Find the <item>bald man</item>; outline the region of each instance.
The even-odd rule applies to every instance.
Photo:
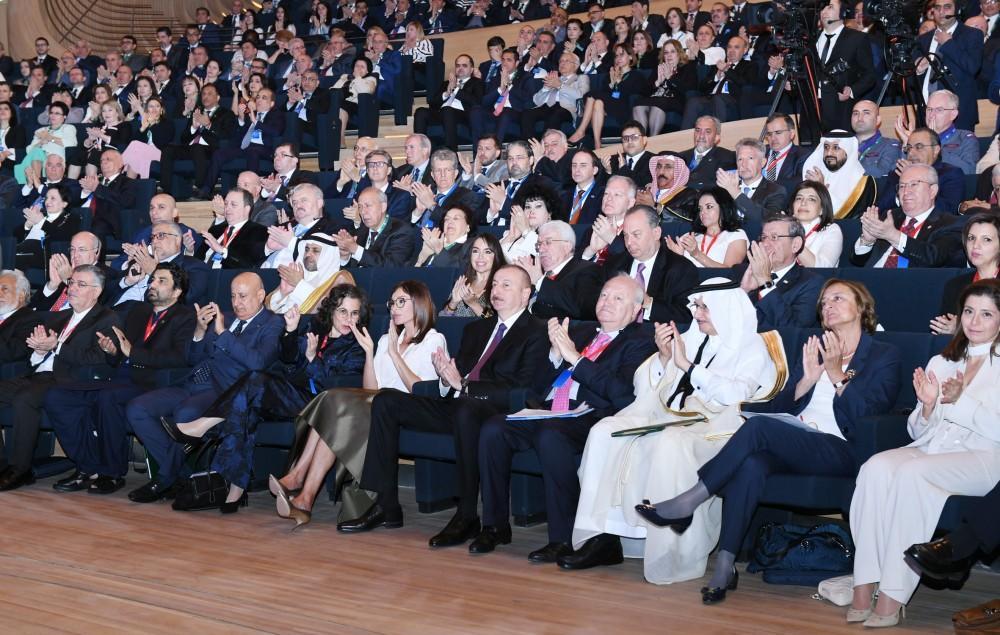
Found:
[[[198,418],[214,400],[247,372],[265,370],[278,358],[278,340],[285,324],[281,317],[264,308],[265,292],[262,281],[256,273],[246,272],[235,277],[231,284],[232,313],[225,312],[215,302],[202,306],[195,304],[197,322],[188,354],[188,361],[194,368],[185,380],[177,386],[158,389],[133,399],[127,406],[127,416],[132,428],[159,467],[156,477],[128,495],[131,501],[141,503],[153,502],[177,494],[186,479],[184,446],[170,439],[160,420],[164,417],[183,422]]]
[[[178,223],[182,231],[182,235],[190,233],[194,241],[194,249],[200,248],[203,239],[199,232],[188,226],[179,222],[179,214],[174,197],[165,193],[155,195],[150,201],[149,208],[150,224],[138,230],[127,244],[131,246],[151,246],[151,236],[153,226],[159,223]],[[123,272],[125,263],[129,258],[124,251],[111,263],[111,270],[115,272]]]

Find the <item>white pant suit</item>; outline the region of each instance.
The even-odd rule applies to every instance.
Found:
[[[880,592],[901,603],[907,603],[919,583],[919,576],[904,561],[903,552],[913,544],[930,541],[948,497],[955,495],[983,496],[994,487],[1000,477],[1000,356],[990,355],[954,404],[942,404],[939,400],[929,418],[924,419],[920,403],[908,418],[908,430],[914,442],[908,446],[876,454],[861,467],[851,507],[850,523],[856,545],[854,580],[856,586],[878,582]],[[952,363],[939,355],[932,358],[927,368],[942,383],[966,368],[966,359]],[[968,355],[987,354],[990,345],[970,347]]]

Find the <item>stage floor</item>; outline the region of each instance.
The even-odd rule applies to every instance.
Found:
[[[449,520],[451,511],[426,516],[417,513],[411,490],[401,492],[406,510],[406,527],[347,537],[335,531],[335,508],[324,500],[311,524],[292,534],[290,521],[277,518],[268,492],[252,493],[249,506],[235,515],[173,512],[166,504],[137,505],[126,500],[126,491],[144,482],[140,475],[130,475],[127,488],[109,497],[53,492],[51,479],[0,496],[3,520],[0,535],[0,632],[20,635],[28,633],[167,633],[171,635],[232,633],[693,633],[859,633],[863,628],[844,624],[844,609],[811,599],[813,589],[765,585],[758,576],[742,575],[739,590],[721,605],[707,607],[700,604],[701,580],[668,586],[656,586],[643,582],[640,561],[575,573],[527,563],[526,554],[546,542],[544,526],[514,530],[514,542],[489,555],[472,558],[464,547],[431,551],[426,540]],[[962,591],[920,589],[899,632],[949,632],[951,613],[1000,595],[1000,575],[975,570]]]

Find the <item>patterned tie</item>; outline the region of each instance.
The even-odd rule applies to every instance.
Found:
[[[584,190],[578,188],[571,207],[571,213],[570,224],[576,224],[579,219],[581,204],[584,194]]]
[[[765,172],[765,178],[770,181],[775,181],[776,177],[778,160],[777,153],[772,150],[770,154]]]
[[[412,182],[415,183],[420,181],[421,172],[419,168],[414,168],[411,173],[412,177]]]
[[[556,388],[551,407],[552,412],[567,412],[569,408],[570,394],[575,383],[571,376]],[[607,343],[611,340],[610,336],[601,331],[590,344],[583,351],[582,356],[591,361],[596,360],[606,347]]]
[[[246,326],[246,322],[242,320],[237,320],[236,326],[233,332],[233,336],[239,337],[243,332]]]
[[[904,262],[901,267],[899,259],[901,255],[895,248],[891,248],[891,252],[884,263],[884,268],[904,268],[908,265],[908,259],[904,259]],[[909,217],[900,230],[908,237],[911,238],[915,237],[917,228],[916,222],[915,218]]]
[[[478,381],[480,378],[480,373],[484,364],[488,361],[499,345],[503,337],[507,327],[501,322],[498,326],[495,334],[488,346],[468,376],[469,381]]]
[[[692,158],[688,165],[689,169],[693,169],[697,168],[700,162],[701,158],[696,151],[693,154]]]
[[[50,309],[50,311],[55,312],[61,311],[69,306],[68,301],[68,286],[66,286],[60,295],[53,304]]]
[[[646,286],[646,280],[644,274],[646,267],[645,263],[638,263],[635,279],[645,291]],[[640,309],[636,319],[636,323],[642,323],[644,318],[643,314],[645,310]]]

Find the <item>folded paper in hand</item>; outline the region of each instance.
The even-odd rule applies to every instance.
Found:
[[[575,418],[592,412],[594,409],[585,403],[582,403],[575,409],[563,412],[555,412],[545,409],[524,409],[506,416],[508,421],[526,421],[548,419]]]

